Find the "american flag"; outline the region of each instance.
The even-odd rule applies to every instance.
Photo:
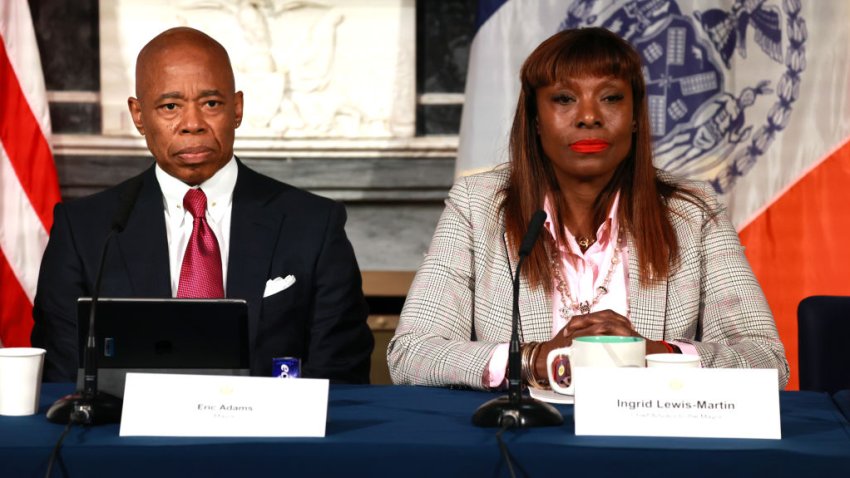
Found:
[[[56,170],[49,142],[51,127],[43,77],[33,24],[28,5],[26,0],[3,0],[0,4],[0,346],[29,346],[32,326],[32,304],[36,289],[39,267],[53,219],[52,208],[60,199]]]

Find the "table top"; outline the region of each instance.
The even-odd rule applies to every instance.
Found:
[[[59,463],[54,466],[54,476],[168,476],[204,474],[211,476],[248,476],[274,474],[292,476],[462,476],[509,476],[497,444],[496,430],[473,427],[470,417],[479,405],[500,394],[437,388],[402,386],[330,386],[327,430],[325,438],[212,438],[118,437],[119,425],[72,429],[64,442]],[[565,420],[563,426],[505,431],[503,438],[521,475],[537,476],[562,469],[634,477],[683,470],[689,478],[707,476],[804,476],[850,469],[850,424],[829,395],[815,392],[780,392],[782,440],[769,440],[575,436],[572,405],[557,405]],[[43,476],[50,452],[65,427],[47,422],[43,414],[56,399],[72,390],[71,384],[43,384],[39,414],[28,417],[0,417],[0,476]]]

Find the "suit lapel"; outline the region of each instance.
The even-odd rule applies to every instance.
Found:
[[[124,231],[117,236],[118,248],[127,270],[132,289],[131,295],[139,297],[170,297],[171,293],[168,251],[162,194],[154,173],[154,168],[152,167],[144,173],[143,185]]]
[[[282,225],[286,215],[280,211],[269,211],[268,205],[280,190],[263,186],[269,183],[260,181],[257,174],[238,162],[239,170],[233,197],[228,268],[228,274],[226,284],[226,295],[231,298],[241,298],[249,301],[249,328],[253,343],[259,322],[263,294]]]
[[[551,295],[545,292],[543,287],[532,289],[525,278],[521,274],[520,279],[520,292],[519,301],[521,332],[520,338],[521,342],[536,341],[544,341],[551,339],[552,317]],[[513,253],[506,233],[503,233],[503,244],[509,270],[509,282],[512,288],[512,278],[518,262],[517,254]],[[510,308],[512,314],[512,301]]]
[[[664,337],[664,328],[667,305],[667,289],[668,283],[667,279],[651,281],[649,285],[644,286],[640,282],[640,271],[636,248],[632,236],[628,233],[627,240],[629,252],[629,298],[630,320],[635,330],[648,339],[659,340]]]

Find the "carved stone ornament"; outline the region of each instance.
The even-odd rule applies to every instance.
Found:
[[[245,93],[244,121],[238,131],[239,137],[324,139],[337,138],[403,138],[415,134],[415,0],[325,0],[319,1],[273,0],[100,0],[101,76],[104,135],[137,135],[127,109],[127,98],[134,95],[134,72],[136,55],[146,42],[165,29],[177,26],[188,26],[202,30],[222,43],[228,51],[234,68],[237,89]]]

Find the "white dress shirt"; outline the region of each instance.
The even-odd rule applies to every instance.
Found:
[[[157,164],[155,168],[156,177],[162,191],[168,248],[172,296],[176,298],[184,254],[193,228],[193,216],[183,208],[183,199],[190,186],[167,173]],[[238,166],[232,157],[230,161],[200,186],[207,198],[206,219],[218,242],[221,255],[224,292],[227,288],[227,266],[228,262],[232,204],[233,193],[238,173]]]

